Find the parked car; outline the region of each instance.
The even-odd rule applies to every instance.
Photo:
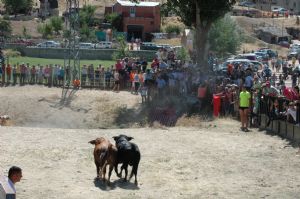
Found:
[[[257,54],[256,55],[261,57],[261,60],[258,61],[268,61],[269,59],[269,54],[265,51],[258,51],[253,53]]]
[[[42,48],[60,48],[61,46],[62,45],[58,42],[52,41],[47,41],[37,44],[37,47]]]
[[[240,54],[235,57],[237,59],[245,59],[252,60],[256,60],[260,57],[256,57],[258,56],[254,53],[247,53],[245,54]]]
[[[91,43],[79,43],[79,48],[82,49],[94,49],[95,48],[95,44]]]
[[[251,64],[251,60],[245,59],[229,59],[227,60],[223,63],[218,66],[216,72],[223,73],[221,74],[226,74],[227,72],[227,68],[228,64],[238,65],[242,65],[242,66],[245,71]]]
[[[290,43],[287,41],[282,41],[278,42],[278,44],[279,45],[286,48],[290,48]]]
[[[18,40],[13,40],[12,42],[8,42],[8,43],[19,44],[17,45],[31,46],[35,46],[35,44],[32,40],[24,39],[16,39]]]
[[[269,58],[277,58],[278,57],[278,53],[277,52],[272,50],[268,48],[261,48],[256,52],[266,52],[269,56]]]
[[[243,1],[241,2],[237,5],[244,7],[250,7],[254,8],[255,7],[255,3],[247,1]]]
[[[156,43],[148,42],[143,42],[142,44],[141,42],[140,49],[143,50],[157,50],[161,48],[162,47],[155,44]]]
[[[291,49],[288,53],[287,57],[288,59],[292,59],[292,57],[298,58],[297,57],[299,56],[300,52],[300,48],[295,48]]]
[[[112,42],[106,41],[102,41],[98,43],[95,45],[95,48],[104,49],[105,48],[109,49],[112,48]]]
[[[169,50],[173,47],[172,46],[168,44],[157,44],[158,49],[159,48],[163,48]]]

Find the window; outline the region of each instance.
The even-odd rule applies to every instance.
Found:
[[[130,17],[135,17],[136,10],[135,7],[131,7],[130,10]]]

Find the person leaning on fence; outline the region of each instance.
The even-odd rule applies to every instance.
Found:
[[[242,88],[242,91],[240,92],[239,99],[239,110],[241,122],[242,125],[241,128],[242,131],[246,132],[250,131],[248,129],[248,114],[250,105],[251,95],[246,89],[245,84]]]

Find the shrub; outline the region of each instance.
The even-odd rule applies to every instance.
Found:
[[[176,25],[168,25],[167,27],[166,25],[165,32],[169,34],[174,33],[178,34],[176,35],[180,34],[181,30],[180,26]]]

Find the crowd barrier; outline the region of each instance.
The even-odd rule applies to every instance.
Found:
[[[297,101],[296,104],[296,121],[294,122],[287,121],[287,119],[285,118],[276,118],[271,119],[271,121],[269,125],[267,125],[270,119],[271,113],[270,107],[273,105],[276,99],[279,103],[279,111],[283,111],[284,109],[284,103],[288,104],[290,101],[283,97],[272,97],[264,96],[261,98],[260,105],[260,109],[258,114],[259,122],[259,126],[261,129],[265,129],[283,138],[285,138],[294,142],[299,143],[300,143],[300,125],[299,127],[300,121],[300,105]]]

